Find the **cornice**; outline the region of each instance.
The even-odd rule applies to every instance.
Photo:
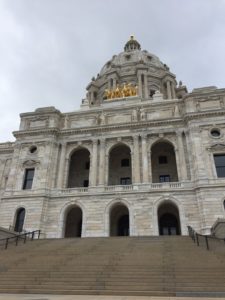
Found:
[[[225,115],[225,109],[221,110],[221,109],[216,111],[210,112],[211,111],[203,112],[196,112],[185,114],[183,118],[179,117],[180,118],[173,118],[157,120],[139,121],[135,122],[112,124],[102,125],[87,127],[76,128],[64,129],[60,130],[59,128],[42,128],[29,130],[17,131],[12,132],[17,139],[24,136],[32,136],[45,135],[62,136],[71,135],[101,133],[108,132],[114,130],[128,129],[129,130],[152,128],[154,127],[165,126],[171,125],[171,126],[183,124],[187,122],[187,121],[199,119],[203,117],[221,116]]]
[[[210,111],[200,112],[196,112],[188,113],[184,115],[184,120],[187,121],[195,119],[199,119],[203,117],[209,117],[216,116],[225,115],[225,109],[220,109],[218,110]]]
[[[16,138],[17,138],[29,135],[35,136],[43,134],[44,135],[52,135],[57,136],[59,134],[60,130],[58,128],[52,127],[54,128],[46,128],[27,130],[14,131],[13,134]]]

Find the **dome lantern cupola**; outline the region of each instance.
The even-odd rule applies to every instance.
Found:
[[[136,50],[141,50],[141,46],[137,40],[136,41],[133,35],[132,36],[131,34],[130,39],[125,45],[124,50],[126,52],[128,52]]]

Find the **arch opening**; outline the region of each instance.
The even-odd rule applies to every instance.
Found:
[[[78,150],[77,150],[71,155],[69,168],[68,181],[67,187],[69,188],[80,187],[88,187],[89,185],[89,180],[90,160],[90,153],[87,149],[83,148]]]
[[[152,146],[151,151],[152,173],[152,181],[153,183],[166,182],[174,182],[178,181],[178,177],[177,170],[176,160],[174,148],[170,143],[166,142],[158,142]]]
[[[75,207],[70,208],[65,217],[65,232],[64,237],[67,238],[77,237],[81,237],[82,231],[82,222],[83,216],[81,208],[77,206],[73,206]]]
[[[109,162],[108,181],[108,185],[128,185],[132,183],[131,161],[131,152],[129,147],[123,144],[121,144],[116,146],[110,151],[109,156]]]
[[[110,212],[110,236],[129,236],[129,230],[130,232],[129,225],[129,211],[127,207],[123,204],[120,203],[113,206]]]
[[[16,232],[22,232],[23,230],[24,221],[25,217],[25,209],[23,208],[19,208],[16,213],[16,216],[14,230]]]
[[[159,231],[159,235],[181,235],[180,220],[178,208],[174,204],[170,202],[171,203],[164,203],[159,206],[158,211],[158,221]]]

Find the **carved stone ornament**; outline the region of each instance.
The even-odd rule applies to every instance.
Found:
[[[32,160],[27,160],[23,162],[23,166],[25,167],[29,167],[34,166],[40,164],[40,161]]]
[[[213,152],[216,151],[225,151],[225,144],[220,143],[216,143],[218,144],[215,144],[208,148],[208,150]]]

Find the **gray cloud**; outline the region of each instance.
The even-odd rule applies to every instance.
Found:
[[[85,94],[85,89],[92,76],[96,75],[107,60],[114,54],[121,52],[130,34],[134,34],[144,48],[155,54],[170,67],[171,71],[176,74],[178,80],[182,79],[190,91],[195,87],[214,85],[224,87],[223,77],[225,66],[224,52],[225,48],[225,0],[191,0],[187,1],[175,0],[119,0],[81,0],[40,0],[36,1],[22,0],[0,0],[0,141],[13,140],[11,132],[19,128],[19,113],[33,110],[38,107],[53,105],[63,112],[75,110],[79,107],[81,100]]]

